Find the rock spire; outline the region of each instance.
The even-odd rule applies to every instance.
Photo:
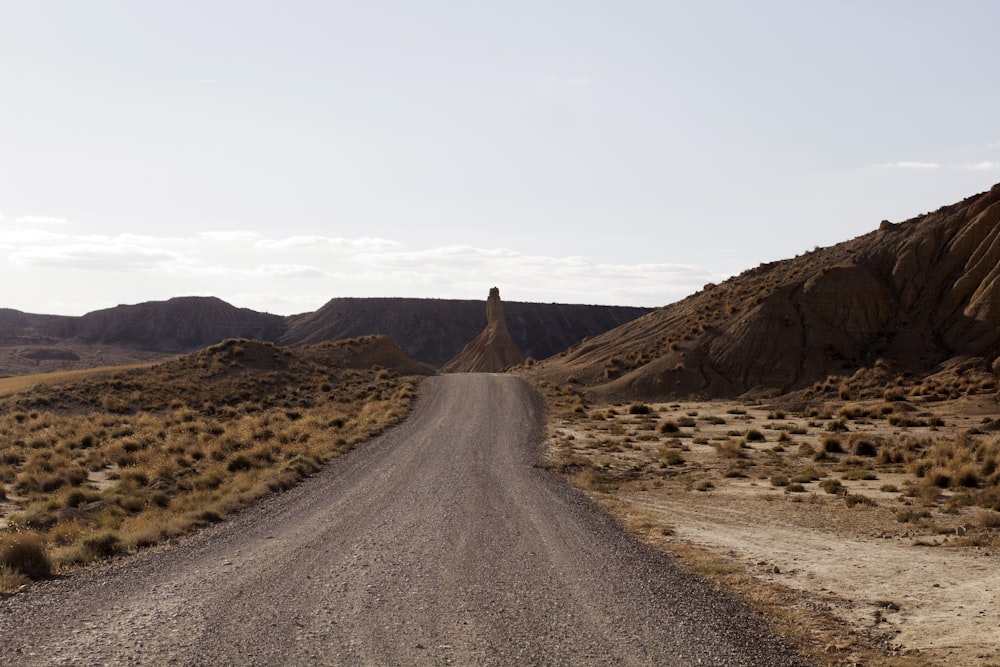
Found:
[[[490,289],[486,307],[487,326],[479,336],[465,346],[460,353],[440,369],[445,372],[502,372],[505,368],[522,363],[525,357],[511,337],[505,322],[503,307],[497,286]]]

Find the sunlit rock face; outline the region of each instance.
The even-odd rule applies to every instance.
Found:
[[[486,310],[487,325],[484,331],[476,338],[465,346],[463,350],[440,369],[445,372],[500,372],[509,367],[523,363],[525,356],[511,338],[504,319],[503,307],[497,286],[490,289]]]

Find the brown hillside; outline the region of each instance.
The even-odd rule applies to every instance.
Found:
[[[12,309],[0,308],[0,345],[6,346],[10,345],[43,344],[50,343],[66,337],[71,329],[74,318],[66,316],[28,314]]]
[[[392,340],[385,336],[371,335],[356,338],[325,342],[300,348],[303,352],[317,363],[336,368],[348,368],[363,369],[375,367],[386,369],[405,375],[432,375],[436,372],[430,367],[411,358]]]
[[[285,331],[285,317],[235,307],[215,297],[178,297],[162,302],[147,302],[134,305],[122,305],[89,313],[78,319],[74,326],[72,338],[82,343],[111,345],[156,352],[185,352],[218,342],[227,338],[248,338],[274,341]]]
[[[52,391],[44,381],[35,392],[28,392],[17,400],[20,407],[60,409],[114,405],[116,411],[163,410],[178,402],[212,411],[219,405],[232,405],[251,399],[267,401],[278,395],[294,397],[301,404],[313,405],[325,399],[321,391],[301,385],[299,378],[309,378],[319,384],[316,378],[342,376],[360,369],[384,370],[396,376],[428,375],[434,372],[410,358],[388,338],[376,336],[368,336],[293,349],[280,347],[272,343],[246,339],[229,339],[197,351],[143,367],[115,369],[74,380],[72,390]]]
[[[488,297],[486,311],[487,325],[485,330],[472,341],[468,343],[458,355],[443,366],[441,370],[445,372],[501,372],[508,367],[520,364],[525,360],[525,356],[513,341],[505,323],[504,311],[497,287],[492,287]]]
[[[548,361],[534,372],[560,381],[572,377],[607,395],[644,397],[693,395],[736,396],[749,393],[775,395],[803,389],[831,375],[846,375],[865,367],[883,375],[901,373],[928,374],[944,364],[964,360],[987,369],[1000,353],[1000,184],[987,192],[899,224],[883,222],[878,230],[832,247],[815,250],[788,260],[761,265],[719,285],[708,285],[696,294],[587,341],[561,356]]]

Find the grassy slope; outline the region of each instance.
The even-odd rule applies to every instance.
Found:
[[[369,362],[373,358],[388,358],[385,340],[374,337],[293,349],[234,339],[154,366],[59,376],[0,398],[0,500],[7,533],[36,534],[57,570],[154,543],[223,517],[253,499],[290,486],[325,462],[400,420],[406,414],[414,391],[414,377]],[[0,587],[9,589],[23,583],[24,576],[0,558]],[[401,354],[397,360],[404,373],[415,372]],[[0,546],[0,555],[14,544],[10,535]]]

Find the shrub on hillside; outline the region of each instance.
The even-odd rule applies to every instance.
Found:
[[[51,565],[47,555],[43,541],[38,534],[30,532],[22,532],[0,537],[0,570],[5,569],[18,573],[33,579],[41,578],[49,575],[51,571]]]

